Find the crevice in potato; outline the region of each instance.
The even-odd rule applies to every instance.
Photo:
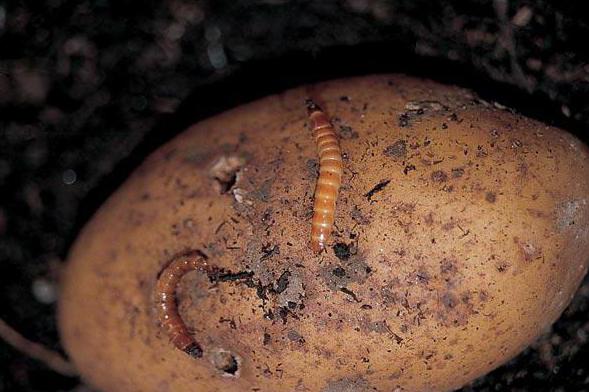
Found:
[[[238,378],[240,376],[241,358],[234,354],[229,351],[219,348],[213,350],[210,354],[210,360],[216,370],[220,372],[223,376],[228,377]]]
[[[235,185],[236,184],[239,171],[246,163],[244,158],[236,155],[223,155],[215,161],[209,171],[210,176],[215,180],[217,189],[220,194],[224,194],[230,192]]]

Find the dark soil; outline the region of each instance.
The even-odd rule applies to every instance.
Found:
[[[88,1],[52,0],[0,2],[0,295],[3,304],[0,316],[29,338],[60,351],[55,319],[55,300],[60,270],[70,245],[81,226],[148,153],[198,119],[255,98],[299,84],[346,75],[399,71],[468,86],[490,101],[497,101],[531,116],[570,129],[587,142],[589,121],[589,20],[584,15],[581,1],[467,0],[448,2],[441,0],[396,0],[300,1],[278,0],[150,1],[106,0]],[[513,361],[468,387],[466,391],[589,391],[589,283],[587,279],[572,304],[550,332]],[[79,380],[62,377],[0,342],[0,390],[15,391],[88,390]]]

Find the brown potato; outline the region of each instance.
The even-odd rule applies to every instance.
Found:
[[[463,89],[402,76],[383,75],[334,81],[289,91],[234,109],[195,125],[150,156],[86,226],[72,250],[63,284],[59,316],[64,344],[87,382],[105,391],[438,391],[455,389],[507,361],[532,342],[566,307],[587,269],[589,249],[589,150],[570,134],[490,105]],[[307,125],[304,101],[310,91],[329,113],[340,136],[344,157],[344,172],[331,244],[327,252],[316,256],[309,248],[312,200],[317,174],[316,147]],[[160,326],[154,304],[154,287],[158,274],[174,254],[197,249],[208,255],[210,263],[222,270],[212,276],[192,271],[184,276],[176,293],[181,317],[205,349],[203,359],[194,359],[174,347]],[[234,281],[229,273],[248,272]]]

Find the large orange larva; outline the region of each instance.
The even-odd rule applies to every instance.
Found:
[[[162,270],[158,278],[155,289],[155,295],[156,307],[161,325],[166,331],[169,336],[171,342],[179,349],[193,357],[200,358],[204,354],[201,346],[190,334],[178,311],[176,299],[176,288],[181,278],[187,273],[194,270],[206,272],[210,274],[212,270],[207,261],[206,255],[199,251],[193,251],[175,256],[170,263]]]
[[[319,106],[310,99],[306,101],[310,124],[316,142],[319,158],[319,175],[314,195],[314,200],[311,236],[311,247],[314,252],[319,253],[324,249],[331,233],[335,218],[335,207],[343,173],[342,153],[336,133],[327,115]]]

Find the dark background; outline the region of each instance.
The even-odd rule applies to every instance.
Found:
[[[449,2],[438,0],[395,0],[300,1],[278,0],[143,1],[111,0],[84,1],[50,0],[0,3],[0,317],[29,338],[60,351],[55,318],[55,305],[60,271],[70,245],[81,226],[148,153],[198,119],[264,95],[306,82],[355,74],[399,71],[472,87],[487,100],[500,102],[528,115],[569,129],[587,142],[589,127],[589,19],[581,1],[466,0]],[[466,391],[589,391],[589,282],[588,278],[561,319],[539,341],[514,360],[470,386]],[[89,391],[78,379],[61,377],[0,341],[0,391]]]

